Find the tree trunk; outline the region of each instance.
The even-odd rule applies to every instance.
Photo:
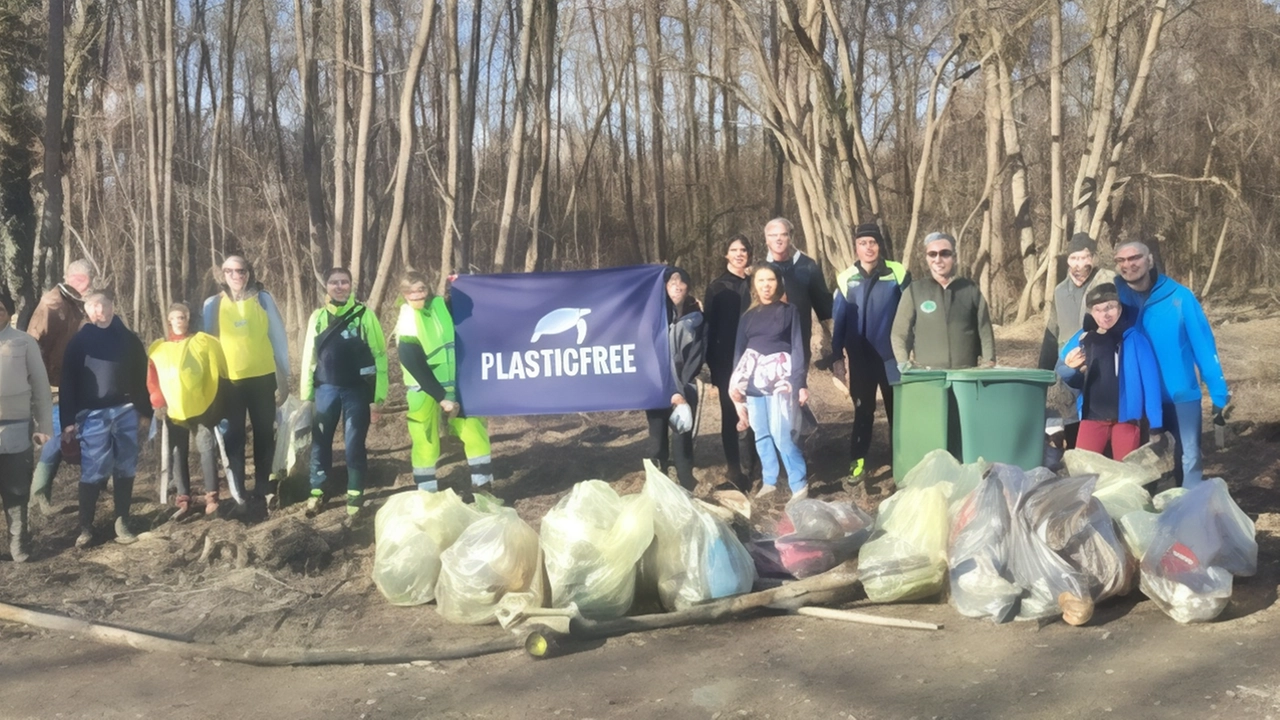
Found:
[[[517,202],[524,161],[525,130],[530,80],[530,70],[533,41],[532,37],[534,21],[535,0],[521,0],[519,41],[515,95],[515,108],[508,154],[505,187],[493,264],[495,273],[505,271],[510,247],[512,230],[517,210]]]
[[[649,0],[644,3],[648,64],[648,76],[651,142],[651,161],[653,174],[652,197],[653,224],[650,254],[654,262],[665,262],[668,247],[667,232],[665,157],[664,77],[662,71],[662,42],[660,25],[663,9],[662,0]]]
[[[1062,77],[1063,73],[1061,0],[1054,0],[1049,9],[1050,37],[1050,233],[1046,256],[1049,260],[1044,287],[1044,315],[1046,322],[1054,311],[1053,298],[1058,279],[1056,274],[1058,266],[1057,261],[1065,234],[1065,223],[1063,187],[1062,104]]]
[[[330,243],[322,182],[321,153],[316,131],[316,123],[319,110],[319,77],[314,57],[308,50],[306,42],[308,35],[305,29],[302,0],[294,0],[294,24],[297,66],[303,97],[303,115],[302,162],[306,185],[308,217],[308,250],[311,257],[320,259],[321,265],[326,265],[322,257],[333,252]],[[319,37],[319,11],[318,0],[314,0],[308,7],[313,48]]]
[[[333,161],[334,167],[334,193],[331,258],[334,266],[343,266],[346,258],[345,247],[346,212],[347,202],[347,165],[349,149],[348,130],[347,69],[348,57],[347,0],[335,0],[332,11],[334,26],[334,58],[331,81],[333,90],[334,113],[333,117],[334,149]]]
[[[55,263],[63,259],[63,227],[64,196],[62,184],[63,170],[63,125],[65,70],[65,11],[64,0],[48,0],[48,82],[44,128],[43,185],[44,195],[39,246],[50,250]],[[17,288],[26,303],[33,311],[38,287]],[[60,268],[50,268],[48,275],[61,278]],[[16,272],[14,277],[22,277]]]
[[[352,191],[352,227],[351,256],[347,267],[351,270],[353,292],[359,292],[364,257],[363,250],[364,238],[369,221],[366,207],[370,193],[368,182],[370,140],[374,102],[374,89],[376,81],[376,64],[374,44],[374,21],[373,0],[360,0],[362,66],[361,71],[361,94],[357,128]]]

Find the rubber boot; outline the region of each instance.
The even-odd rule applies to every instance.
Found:
[[[84,548],[93,542],[93,523],[98,499],[102,486],[90,483],[78,483],[79,516],[80,534],[75,543],[76,548]]]
[[[414,472],[414,482],[419,490],[433,493],[438,491],[439,487],[434,468],[429,472]]]
[[[128,523],[134,480],[133,476],[126,478],[114,478],[113,483],[113,495],[116,520],[115,522],[116,542],[122,544],[131,544],[138,539],[128,527]]]
[[[348,484],[346,508],[349,517],[353,518],[358,515],[363,505],[363,490],[364,486],[363,475],[363,470],[359,470],[348,468]]]
[[[56,465],[49,463],[37,462],[34,470],[30,492],[31,503],[44,515],[49,515],[52,511],[52,481],[56,473]]]
[[[13,561],[19,563],[26,562],[30,555],[30,540],[27,524],[27,504],[16,504],[5,508],[5,513],[8,523],[10,538],[10,551]]]

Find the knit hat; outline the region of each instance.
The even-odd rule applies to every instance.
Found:
[[[1091,253],[1097,252],[1097,243],[1086,233],[1082,232],[1078,232],[1073,235],[1068,245],[1067,252],[1068,255],[1087,250]]]
[[[1097,285],[1088,292],[1085,303],[1086,307],[1091,308],[1098,304],[1110,301],[1119,301],[1118,291],[1114,284],[1109,282]]]
[[[864,223],[856,226],[854,233],[855,242],[858,238],[865,237],[871,237],[875,239],[879,245],[884,245],[884,239],[879,225],[875,223]]]
[[[682,268],[675,266],[668,266],[664,271],[664,283],[668,281],[674,276],[679,276],[682,282],[686,285],[692,287],[692,283],[689,274]]]

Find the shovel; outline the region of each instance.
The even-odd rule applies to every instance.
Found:
[[[169,497],[169,491],[171,476],[171,458],[172,452],[169,441],[169,430],[167,422],[160,420],[161,426],[161,467],[159,479],[160,504],[167,506]]]

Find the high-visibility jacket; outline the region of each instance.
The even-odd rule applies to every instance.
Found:
[[[406,303],[401,307],[395,330],[398,343],[420,346],[431,374],[444,391],[446,400],[457,401],[456,381],[455,328],[451,315],[444,300],[435,296],[422,310],[416,310]],[[402,354],[402,368],[405,387],[417,387],[425,390],[432,385],[430,378],[416,378]]]
[[[219,340],[203,332],[186,337],[155,341],[148,350],[149,364],[148,387],[152,408],[168,407],[168,416],[177,423],[203,415],[215,402],[220,380],[227,377],[227,365]]]
[[[353,294],[342,306],[329,303],[313,312],[308,322],[303,352],[300,385],[301,399],[309,401],[314,400],[314,389],[316,384],[317,364],[328,348],[317,348],[317,341],[331,323],[350,313],[358,313],[332,342],[348,342],[357,338],[367,345],[372,359],[372,365],[355,368],[341,368],[355,372],[372,387],[372,403],[382,403],[388,394],[387,361],[385,339],[380,323],[374,312],[356,301]]]

